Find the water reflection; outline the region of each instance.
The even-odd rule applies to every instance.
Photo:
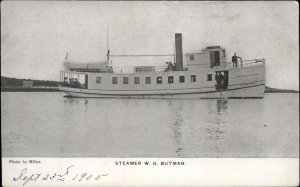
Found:
[[[182,143],[182,130],[181,128],[184,123],[184,119],[182,115],[182,113],[184,109],[183,103],[181,102],[175,104],[178,106],[174,106],[173,104],[173,100],[169,100],[168,102],[168,106],[169,106],[173,114],[175,119],[171,126],[172,132],[172,137],[174,141],[175,145],[175,153],[177,157],[181,157],[182,152],[184,151]]]
[[[226,113],[227,112],[227,108],[228,100],[226,99],[218,99],[216,104],[217,106],[217,112],[219,113],[223,112]]]
[[[78,98],[68,97],[64,97],[63,100],[64,103],[63,108],[63,115],[66,118],[65,123],[74,123],[75,119],[79,117],[81,117],[80,119],[76,121],[76,123],[80,121],[80,123],[85,123],[87,122],[89,117],[89,113],[90,103],[89,104],[90,99],[86,98]]]
[[[64,98],[64,103],[74,104],[78,104],[80,99],[79,98],[65,97]]]
[[[217,156],[218,157],[222,156],[224,152],[221,145],[225,138],[226,128],[226,117],[228,109],[228,100],[226,99],[220,99],[216,100],[209,100],[211,101],[208,106],[209,111],[208,115],[208,121],[206,129],[206,135],[209,140],[209,144],[211,151],[215,152]]]

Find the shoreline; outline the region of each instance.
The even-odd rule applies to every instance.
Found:
[[[29,88],[17,87],[1,87],[1,92],[62,92],[57,88],[59,87],[33,87]]]

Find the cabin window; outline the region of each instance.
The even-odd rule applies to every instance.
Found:
[[[118,84],[118,78],[116,77],[112,77],[112,84]]]
[[[191,75],[191,82],[196,82],[196,75]]]
[[[140,84],[140,77],[134,77],[134,84]]]
[[[123,84],[128,84],[129,82],[129,78],[127,77],[123,77]]]
[[[179,76],[179,81],[180,83],[184,83],[185,81],[185,76]]]
[[[168,83],[173,83],[174,78],[172,77],[174,76],[168,76]]]
[[[193,61],[194,59],[194,55],[190,55],[190,60]]]
[[[101,77],[96,77],[96,82],[97,84],[101,84]]]
[[[207,74],[207,81],[212,81],[212,74]]]
[[[157,84],[162,84],[162,77],[160,76],[161,77],[157,77]]]
[[[151,77],[146,77],[146,84],[151,84]]]
[[[222,50],[223,57],[225,57],[225,50]]]

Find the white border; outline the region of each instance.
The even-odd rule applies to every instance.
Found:
[[[6,157],[1,159],[3,165],[2,182],[2,186],[68,186],[72,185],[79,186],[299,186],[299,158],[201,158],[107,158],[15,158],[17,157],[10,158]],[[160,165],[161,162],[184,162],[184,165]],[[116,161],[121,161],[125,163],[136,161],[136,165],[116,165]],[[23,185],[29,177],[36,178],[37,174],[42,174],[36,181],[29,180],[27,184]],[[42,180],[48,172],[49,176],[57,175],[51,180]],[[156,162],[158,165],[144,165],[145,160],[150,163]],[[20,178],[21,172],[25,167],[28,170]],[[80,182],[79,180],[82,173],[88,173]],[[58,180],[58,174],[63,175],[64,181]],[[19,161],[22,163],[9,163],[9,160]],[[28,163],[29,160],[35,160],[36,163]],[[14,181],[13,178],[17,179],[21,178],[26,180],[20,180]],[[88,180],[85,179],[92,174],[92,177]],[[96,181],[95,178],[100,174],[101,176]],[[79,173],[75,180],[72,179]],[[69,166],[68,175],[66,172]],[[27,161],[26,165],[23,161]],[[137,164],[141,161],[141,165]]]

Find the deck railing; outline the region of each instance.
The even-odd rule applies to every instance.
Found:
[[[113,68],[113,72],[116,73],[131,73],[135,72],[135,69],[137,66],[112,66]],[[167,66],[152,66],[153,68],[153,72],[157,72],[172,71],[167,69]],[[187,66],[183,66],[183,71],[187,70]],[[144,71],[147,72],[152,72],[150,71]],[[139,67],[143,67],[141,66],[139,66]],[[145,67],[147,67],[146,65]],[[142,72],[141,70],[140,72]]]
[[[244,67],[254,66],[261,65],[265,63],[265,59],[261,58],[263,59],[259,59],[243,60],[242,62],[238,62],[237,67],[237,68]],[[138,66],[112,66],[113,68],[113,73],[131,73],[135,72],[135,68]],[[63,83],[64,82],[70,82],[64,80],[64,77],[68,77],[67,80],[71,77],[71,78],[76,77],[72,74],[80,74],[84,75],[86,73],[84,72],[78,72],[66,71],[62,71],[61,73],[61,77],[60,81]],[[171,71],[173,70],[168,70],[168,67],[165,65],[161,66],[150,66],[153,67],[153,72],[160,72]],[[233,67],[233,63],[230,61],[231,62],[226,62],[226,66],[229,67]],[[188,66],[186,65],[184,66],[183,67],[183,71],[186,71],[188,68]],[[206,64],[200,64],[210,66],[210,64],[208,63]],[[211,68],[217,68],[221,66],[219,66],[215,66]],[[72,86],[74,86],[78,87],[77,83],[76,85],[72,84]],[[149,66],[144,66],[147,67],[151,67]],[[139,66],[137,67],[141,67],[143,66]],[[144,72],[148,72],[150,71],[146,71]],[[71,75],[72,75],[74,76],[70,76]]]
[[[263,58],[261,59],[257,59],[243,60],[240,62],[238,62],[237,67],[245,67],[254,66],[261,65],[265,63],[265,59]],[[228,66],[231,67],[229,66],[233,67],[233,63],[231,62],[227,62],[227,66]]]
[[[85,84],[82,84],[78,82],[76,83],[62,82],[58,85],[65,87],[78,88],[84,89],[85,88]]]

